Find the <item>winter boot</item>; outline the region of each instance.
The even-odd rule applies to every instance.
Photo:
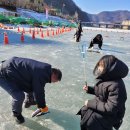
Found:
[[[14,115],[15,121],[19,124],[20,124],[25,122],[24,118],[21,113],[13,112],[13,117]]]

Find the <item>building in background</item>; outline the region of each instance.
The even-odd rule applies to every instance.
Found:
[[[127,29],[130,30],[130,20],[126,20],[122,22],[123,28],[123,29]]]

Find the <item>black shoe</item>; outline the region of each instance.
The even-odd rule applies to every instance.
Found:
[[[24,107],[27,108],[28,108],[32,105],[36,105],[36,102],[34,101],[25,101],[24,103]]]
[[[23,115],[16,112],[13,112],[13,117],[14,115],[15,121],[19,124],[26,122],[25,121],[23,116],[21,116]]]

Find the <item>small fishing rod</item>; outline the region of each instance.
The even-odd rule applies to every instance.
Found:
[[[84,76],[85,84],[87,87],[87,82],[86,69],[86,64],[85,60],[86,56],[86,44],[83,44],[79,46],[79,49],[83,60],[84,66],[84,70],[83,68]]]

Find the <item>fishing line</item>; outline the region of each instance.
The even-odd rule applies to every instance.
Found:
[[[86,68],[86,64],[85,60],[86,56],[86,44],[82,44],[78,46],[82,57],[84,66],[83,70],[84,74],[85,85],[87,85],[87,81]]]

